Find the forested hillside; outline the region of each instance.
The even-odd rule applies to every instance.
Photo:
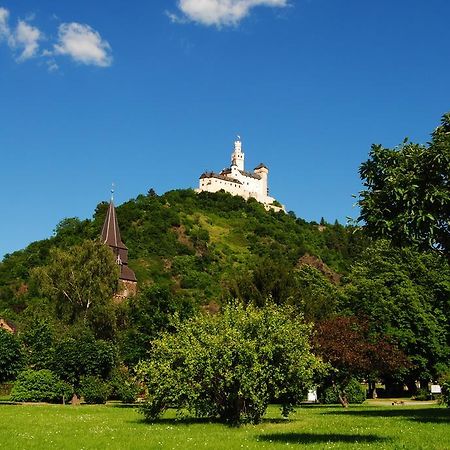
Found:
[[[195,194],[192,190],[177,190],[158,196],[152,191],[147,195],[142,195],[117,207],[117,214],[122,237],[129,249],[129,265],[136,273],[141,290],[147,286],[154,285],[168,289],[177,296],[191,299],[198,304],[205,304],[212,300],[219,302],[227,292],[226,288],[248,271],[255,269],[264,260],[288,270],[299,264],[299,259],[306,254],[319,258],[335,272],[345,274],[367,243],[361,232],[338,224],[324,224],[308,223],[292,214],[268,212],[256,201],[248,201],[223,193],[212,194],[208,193]],[[33,243],[25,249],[6,256],[0,266],[0,314],[18,313],[25,308],[30,297],[35,294],[29,280],[31,270],[48,262],[50,247],[68,248],[85,240],[99,237],[106,212],[107,203],[99,203],[91,220],[64,219],[56,226],[53,237]]]

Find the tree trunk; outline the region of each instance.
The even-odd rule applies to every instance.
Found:
[[[374,381],[370,381],[369,379],[368,384],[368,398],[372,398],[373,399],[377,398],[376,387],[376,382]]]

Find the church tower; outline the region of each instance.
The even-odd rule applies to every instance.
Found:
[[[231,167],[236,166],[238,170],[244,171],[244,159],[245,155],[242,151],[242,144],[240,138],[240,136],[237,136],[237,140],[234,143],[234,150],[231,156]]]
[[[118,297],[127,297],[135,294],[137,289],[137,280],[135,274],[132,269],[128,267],[128,249],[122,241],[118,224],[115,208],[112,197],[110,202],[103,226],[101,237],[102,242],[110,247],[120,268]]]

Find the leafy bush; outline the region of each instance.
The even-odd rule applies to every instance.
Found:
[[[85,402],[89,404],[104,404],[107,399],[111,389],[109,385],[105,382],[99,378],[94,376],[86,376],[81,378],[80,383],[80,393],[84,398]]]
[[[16,336],[0,328],[0,382],[8,381],[14,378],[23,365],[23,357],[19,341]]]
[[[36,371],[32,370],[25,370],[19,374],[11,392],[11,399],[14,401],[62,403],[63,398],[67,400],[71,398],[73,392],[72,387],[58,378],[58,376],[51,371],[46,369]]]
[[[111,392],[110,398],[122,401],[124,403],[134,403],[136,399],[139,392],[139,388],[137,384],[135,379],[130,375],[126,367],[121,367],[113,376],[110,382]]]
[[[104,379],[109,377],[115,363],[115,349],[112,343],[102,340],[96,340],[92,333],[87,330],[82,330],[74,337],[67,337],[56,344],[54,353],[53,366],[54,371],[64,380],[76,385],[79,384],[80,377],[90,375],[100,377]]]
[[[440,402],[450,408],[450,372],[441,377],[441,381],[440,379],[441,391]]]
[[[277,398],[282,405],[284,417],[288,415],[293,405],[306,395],[316,369],[322,365],[311,352],[309,341],[310,327],[288,307],[281,309],[273,305],[259,309],[251,305],[230,304],[224,306],[221,314],[197,316],[187,321],[176,323],[177,330],[174,334],[164,333],[160,339],[154,341],[150,359],[139,364],[137,370],[148,390],[148,399],[141,409],[147,420],[157,418],[169,407],[185,410],[199,417],[218,418],[227,423],[238,424],[246,422],[259,423],[271,398]]]
[[[340,391],[344,397],[345,396],[349,404],[360,404],[364,402],[366,398],[366,390],[356,378],[352,378],[349,383],[345,386],[339,386],[338,389],[333,386],[329,386],[325,388],[319,397],[320,402],[326,404],[336,404],[340,403],[339,396]]]
[[[413,398],[414,399],[418,401],[426,401],[431,399],[431,395],[428,389],[418,389],[416,393]]]

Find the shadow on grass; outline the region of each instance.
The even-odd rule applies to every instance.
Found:
[[[175,426],[186,426],[198,424],[220,424],[226,426],[230,428],[237,428],[240,426],[232,424],[225,423],[219,419],[188,417],[190,416],[178,418],[174,417],[160,417],[162,418],[148,420],[144,418],[129,421],[130,423],[152,425],[161,424]],[[273,424],[288,423],[291,421],[289,419],[277,418],[264,418],[260,423],[269,424]]]
[[[111,403],[106,405],[107,407],[118,408],[126,409],[127,408],[134,409],[138,409],[140,405],[136,404],[132,404],[120,403],[115,404]]]
[[[446,423],[450,424],[450,409],[446,408],[422,408],[418,409],[399,406],[398,409],[390,409],[374,407],[374,409],[367,410],[348,410],[340,412],[325,412],[324,415],[339,415],[343,414],[357,417],[388,418],[393,418],[398,417],[417,422],[426,423]]]
[[[146,425],[154,425],[159,424],[175,426],[186,426],[198,424],[220,424],[220,421],[206,418],[202,418],[188,417],[183,418],[165,417],[160,418],[148,420],[144,418],[129,421],[129,423],[132,423]]]
[[[391,439],[375,435],[360,435],[338,434],[334,433],[326,434],[302,433],[276,433],[272,434],[263,434],[258,437],[260,441],[289,444],[317,444],[349,443],[378,443],[390,441]]]

